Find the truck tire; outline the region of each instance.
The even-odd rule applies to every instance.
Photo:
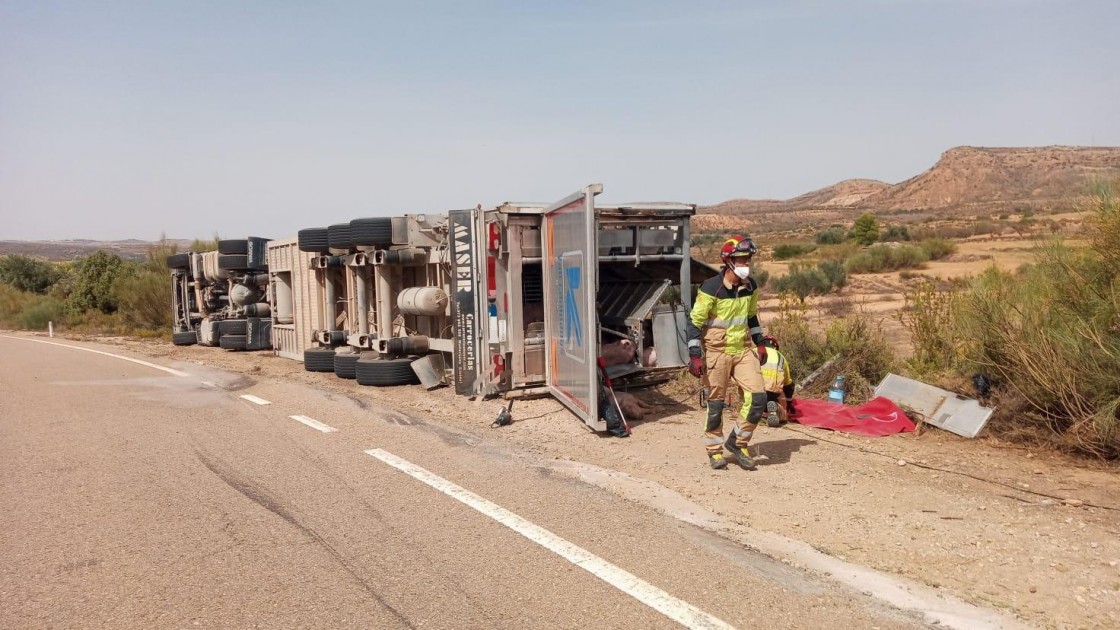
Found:
[[[169,269],[189,269],[190,265],[190,258],[188,253],[181,253],[179,254],[173,254],[167,257],[166,264]]]
[[[304,350],[304,366],[306,371],[315,372],[334,372],[334,359],[335,353],[332,348],[327,348],[317,347]]]
[[[297,236],[298,242],[298,247],[300,251],[324,254],[329,252],[328,228],[308,228],[299,231]]]
[[[198,340],[196,331],[190,330],[192,331],[178,332],[173,332],[172,339],[173,344],[179,346],[187,346],[196,344]]]
[[[356,363],[361,356],[357,353],[335,353],[333,367],[336,376],[340,378],[349,379],[356,379]]]
[[[358,359],[355,365],[356,379],[359,384],[370,386],[387,386],[419,384],[420,380],[411,367],[412,362],[416,360],[416,357],[409,357],[394,359],[382,359],[371,357]]]
[[[246,320],[240,319],[232,319],[230,320],[222,320],[218,322],[220,334],[223,338],[226,335],[246,335]]]
[[[219,339],[219,346],[224,349],[231,350],[245,350],[247,345],[246,337],[244,334],[236,335],[232,335],[222,334]]]
[[[229,240],[218,240],[218,250],[219,254],[227,255],[231,254],[244,255],[248,254],[248,244],[246,239],[233,239]]]
[[[327,228],[328,232],[328,244],[330,249],[335,249],[348,250],[353,248],[354,244],[349,223],[334,224]]]
[[[248,261],[246,255],[223,255],[219,254],[217,261],[217,265],[220,270],[224,270],[243,271],[248,270]]]
[[[370,246],[386,248],[392,245],[392,219],[383,217],[376,218],[364,218],[352,220],[350,224],[350,230],[353,241],[357,246]]]

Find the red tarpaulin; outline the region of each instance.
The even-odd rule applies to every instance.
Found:
[[[915,431],[915,424],[892,401],[881,397],[877,397],[861,405],[854,407],[826,401],[795,398],[796,413],[790,419],[803,425],[865,436],[881,436]]]

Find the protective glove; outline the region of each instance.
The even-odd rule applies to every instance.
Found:
[[[689,363],[689,373],[695,377],[700,378],[703,373],[704,366],[702,358],[698,356],[691,356]]]
[[[760,364],[761,365],[765,364],[767,360],[767,351],[766,346],[760,344],[757,347],[758,356]]]

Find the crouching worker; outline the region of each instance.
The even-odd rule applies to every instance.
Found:
[[[689,372],[697,377],[707,375],[708,396],[704,440],[711,468],[724,469],[727,463],[722,454],[725,448],[737,464],[748,470],[755,470],[756,466],[749,455],[748,444],[763,415],[767,399],[760,367],[766,360],[766,347],[761,344],[763,336],[757,313],[758,286],[750,276],[750,264],[757,249],[753,240],[740,236],[732,236],[721,247],[722,273],[701,284],[688,324]],[[742,423],[737,423],[725,442],[723,436],[723,414],[729,389],[733,385],[741,390],[743,402],[741,417]]]
[[[792,377],[788,360],[780,350],[778,341],[775,337],[768,335],[763,337],[762,344],[768,348],[766,358],[761,367],[761,371],[766,391],[766,415],[767,425],[771,427],[777,427],[794,414],[793,398],[795,387]],[[785,400],[784,406],[780,403],[783,396]]]

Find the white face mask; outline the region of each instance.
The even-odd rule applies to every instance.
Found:
[[[750,275],[750,266],[744,267],[734,267],[733,270],[736,276],[741,280],[747,279]]]

